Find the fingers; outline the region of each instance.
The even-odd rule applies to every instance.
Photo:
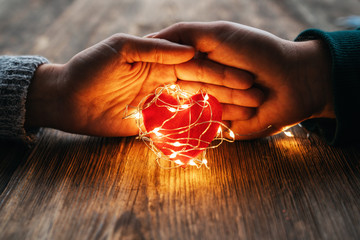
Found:
[[[230,22],[220,21],[215,22],[199,23],[194,22],[188,23],[179,23],[169,27],[152,36],[158,38],[166,39],[170,41],[192,46],[198,51],[207,54],[207,58],[219,63],[237,68],[239,68],[253,72],[256,70],[259,65],[259,57],[256,53],[258,49],[266,48],[262,42],[263,37],[259,37],[255,30],[249,27],[243,25]]]
[[[192,46],[198,51],[206,53],[208,58],[219,63],[230,66],[247,70],[251,72],[256,72],[272,64],[281,55],[287,42],[267,32],[232,22],[220,21],[215,22],[203,22],[177,23],[163,30],[156,34],[151,35],[151,37],[166,39],[170,41]]]
[[[229,128],[235,133],[235,138],[238,140],[246,140],[260,138],[270,136],[278,133],[281,132],[281,129],[269,123],[270,124],[259,124],[258,119],[255,117],[247,119],[231,121]]]
[[[193,46],[198,50],[202,52],[210,52],[214,50],[221,42],[218,37],[224,34],[223,28],[225,24],[224,22],[212,22],[208,23],[194,22],[190,22],[188,23],[178,23],[171,26],[161,31],[157,34],[151,36],[158,38],[166,39],[170,41]]]
[[[147,38],[141,38],[125,34],[116,34],[106,40],[105,44],[107,44],[118,52],[125,61],[129,63],[140,62],[148,62],[166,64],[177,64],[185,62],[193,58],[195,53],[193,47],[182,45],[168,41],[163,39]]]
[[[176,74],[179,79],[189,81],[194,81],[198,82],[211,84],[236,89],[247,89],[251,87],[253,83],[253,75],[246,71],[216,63],[212,61],[205,59],[194,59],[182,64],[175,65]]]
[[[256,113],[256,109],[254,108],[239,106],[227,104],[222,104],[222,112],[223,112],[222,116],[222,120],[227,121],[237,121],[250,119]]]
[[[196,82],[191,82],[178,80],[180,81],[177,82],[181,88],[187,91],[196,93],[200,89],[204,89],[210,94],[216,97],[220,103],[224,103],[246,107],[257,107],[261,105],[264,99],[264,95],[261,90],[254,88],[243,90],[233,89],[225,87],[215,85]]]

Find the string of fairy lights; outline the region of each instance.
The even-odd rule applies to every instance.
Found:
[[[167,169],[190,166],[195,166],[199,168],[202,166],[207,166],[206,151],[219,146],[225,141],[230,142],[235,142],[235,135],[231,129],[221,122],[221,113],[217,120],[215,116],[219,114],[213,110],[211,104],[209,103],[211,96],[204,91],[200,90],[196,99],[194,95],[181,89],[178,85],[165,85],[156,89],[154,93],[150,94],[142,99],[131,114],[127,114],[125,118],[134,118],[139,131],[138,138],[142,140],[156,156],[156,160],[160,167]],[[169,112],[162,114],[170,116],[161,123],[152,129],[146,129],[144,122],[144,113],[151,108],[165,109]],[[186,118],[186,123],[177,127],[169,128],[177,118]],[[194,119],[191,109],[196,108],[201,109]],[[163,96],[169,95],[177,101],[171,101]],[[224,138],[224,132],[227,132],[228,138]],[[194,132],[201,130],[200,131],[194,138]],[[212,133],[214,136],[208,138]]]
[[[134,119],[139,130],[139,134],[137,138],[142,140],[151,151],[155,154],[157,163],[161,168],[170,169],[181,167],[194,166],[198,168],[204,166],[208,167],[207,163],[206,154],[207,150],[216,148],[224,142],[235,142],[235,135],[233,131],[221,121],[221,106],[220,109],[220,118],[218,113],[219,109],[213,109],[210,101],[213,99],[218,102],[213,96],[209,95],[206,91],[202,90],[195,94],[182,90],[177,84],[160,86],[152,93],[144,97],[137,106],[133,107],[128,106],[125,115],[125,119],[131,118]],[[161,109],[162,112],[149,117],[153,119],[162,118],[156,115],[165,116],[157,125],[149,127],[144,121],[147,112],[153,108]],[[186,124],[173,127],[173,122],[180,118],[184,118],[187,120]],[[283,128],[283,133],[289,137],[295,137],[287,128]],[[192,108],[198,108],[194,119]],[[270,124],[267,128],[255,133],[260,133],[272,127]],[[200,130],[200,132],[194,137],[193,133]],[[172,96],[170,98],[163,96]],[[214,135],[209,137],[212,133]]]

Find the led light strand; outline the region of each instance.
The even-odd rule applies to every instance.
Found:
[[[142,140],[156,156],[156,160],[159,166],[165,169],[171,169],[183,166],[186,164],[175,158],[179,156],[189,158],[187,165],[194,166],[198,168],[204,165],[207,167],[206,150],[218,147],[218,146],[225,141],[230,142],[235,142],[235,135],[231,129],[221,122],[213,120],[213,111],[208,101],[209,97],[205,91],[201,90],[199,92],[202,96],[202,100],[187,102],[193,94],[182,90],[178,85],[166,85],[156,89],[154,94],[150,94],[142,99],[138,105],[132,113],[128,115],[129,109],[127,109],[125,118],[134,118],[136,122],[139,132],[138,138]],[[142,110],[147,108],[153,104],[156,104],[157,107],[166,107],[170,112],[174,113],[171,117],[167,119],[158,127],[148,132],[145,129],[142,117]],[[189,110],[189,124],[185,126],[172,129],[165,129],[164,126],[167,122],[175,118],[178,112],[187,110],[195,105],[201,106],[201,111],[196,119],[191,119],[191,115]],[[168,156],[166,155],[156,147],[153,140],[149,137],[151,133],[155,134],[157,137],[166,139],[173,143],[168,144],[177,147],[181,147],[181,149],[176,151],[166,147],[162,148],[173,152]],[[201,138],[208,130],[213,123],[219,124],[219,128],[215,137],[214,140],[219,142],[217,144],[209,145],[212,143],[202,140]],[[190,137],[190,130],[202,124],[207,124],[206,128],[202,132],[199,137],[195,139]],[[172,105],[159,98],[163,92],[172,95],[181,104]],[[209,108],[210,112],[210,120],[208,121],[199,122],[200,119],[204,112],[205,108]],[[193,158],[186,154],[194,150],[204,151],[197,157]],[[189,137],[185,138],[173,138],[174,135],[177,135],[187,133]],[[152,95],[152,100],[144,105],[144,102]],[[163,134],[161,130],[172,130],[167,134]],[[230,139],[224,137],[224,131],[227,131]],[[163,162],[167,162],[171,163],[169,167],[164,166]],[[201,143],[205,143],[207,147],[200,147]],[[196,144],[192,144],[189,142],[196,142]]]

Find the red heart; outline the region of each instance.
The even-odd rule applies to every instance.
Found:
[[[180,104],[176,98],[166,93],[161,93],[161,96],[151,95],[144,103],[142,112],[145,129],[150,133],[150,137],[156,147],[172,160],[180,160],[183,164],[184,168],[192,158],[196,158],[209,145],[216,135],[219,127],[222,116],[222,111],[221,106],[216,98],[208,94],[198,94],[194,95],[184,102]]]

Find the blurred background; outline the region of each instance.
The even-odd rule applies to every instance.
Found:
[[[79,51],[118,32],[141,36],[158,31],[174,23],[182,21],[203,21],[226,20],[248,25],[268,31],[280,37],[291,40],[295,38],[302,30],[313,27],[330,31],[348,28],[360,27],[360,19],[356,16],[360,14],[360,4],[359,0],[241,0],[100,0],[0,0],[0,54],[34,54],[46,56],[50,61],[63,63]]]

